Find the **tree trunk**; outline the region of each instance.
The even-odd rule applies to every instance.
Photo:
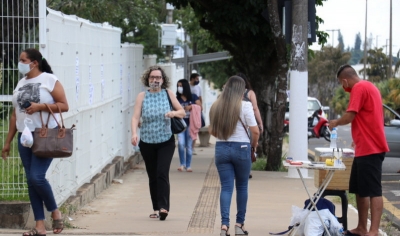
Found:
[[[287,88],[287,74],[288,68],[286,44],[281,29],[281,25],[279,20],[278,5],[277,0],[267,0],[270,26],[274,36],[274,41],[275,47],[274,56],[269,58],[275,58],[274,62],[269,61],[271,77],[267,80],[268,84],[266,88],[267,96],[263,97],[266,105],[262,107],[263,116],[266,123],[264,132],[263,149],[267,156],[267,164],[264,170],[278,170],[281,165],[282,151],[284,114],[286,109],[286,102],[287,96],[286,92]]]

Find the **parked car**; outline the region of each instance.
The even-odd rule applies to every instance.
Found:
[[[400,114],[396,113],[394,110],[387,106],[388,105],[383,104],[384,110],[384,127],[386,138],[387,143],[389,147],[390,151],[386,153],[386,155],[385,159],[388,158],[400,158]],[[398,167],[400,170],[400,165]]]
[[[315,111],[321,109],[322,111],[322,116],[327,117],[326,113],[329,109],[330,108],[326,106],[322,106],[320,102],[317,98],[313,97],[308,97],[307,99],[308,117],[311,117]],[[285,119],[285,120],[289,120],[289,98],[287,98],[286,106]]]

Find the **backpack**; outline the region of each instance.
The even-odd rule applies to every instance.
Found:
[[[321,197],[317,203],[316,205],[318,210],[327,209],[334,215],[335,215],[335,205],[330,201],[329,200],[322,197]],[[304,209],[306,209],[310,210],[311,206],[310,199],[306,199],[308,200],[305,200],[305,204]],[[312,199],[315,201],[316,199],[317,198]],[[315,210],[314,208],[313,211]]]

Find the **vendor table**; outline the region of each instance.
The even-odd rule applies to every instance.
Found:
[[[316,205],[319,200],[323,194],[326,188],[329,184],[336,170],[342,170],[340,171],[346,170],[346,166],[342,163],[336,166],[327,166],[324,164],[312,164],[308,161],[302,161],[300,165],[298,164],[294,165],[288,162],[283,161],[283,166],[287,168],[296,168],[301,180],[310,200],[310,202],[305,209],[309,209],[311,204],[311,207],[309,212],[300,224],[303,224],[308,215],[314,208],[326,232],[330,236],[330,234],[322,218],[319,213]],[[311,195],[306,185],[302,174],[300,170],[301,169],[326,170],[327,172],[325,178],[320,185],[318,189],[314,195]]]

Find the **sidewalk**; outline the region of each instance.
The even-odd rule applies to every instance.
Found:
[[[148,187],[148,180],[143,163],[135,169],[129,171],[122,177],[123,183],[119,184],[114,184],[106,190],[96,199],[72,216],[70,223],[74,228],[65,228],[62,235],[140,235],[144,236],[157,235],[168,235],[172,236],[197,234],[206,236],[219,235],[220,224],[219,203],[219,182],[218,175],[213,161],[215,140],[211,139],[210,147],[196,147],[197,155],[193,155],[192,167],[194,172],[178,172],[179,161],[177,149],[175,152],[170,171],[171,195],[171,205],[169,215],[165,221],[148,218],[152,211]],[[280,232],[286,230],[290,222],[292,205],[303,207],[305,201],[308,197],[300,179],[288,178],[286,172],[253,171],[253,177],[249,182],[249,197],[246,218],[246,228],[251,235],[266,235],[270,232]],[[349,229],[355,228],[357,221],[357,214],[350,206],[348,214],[348,223]],[[0,236],[11,236],[25,231],[19,230],[14,230],[0,229]],[[234,195],[232,200],[231,213],[231,226],[235,223],[236,204]],[[315,191],[313,173],[309,171],[310,178],[305,180],[311,191]],[[341,216],[341,207],[339,202],[336,206],[336,215]],[[229,232],[234,235],[233,228]],[[47,234],[53,234],[49,230]]]

